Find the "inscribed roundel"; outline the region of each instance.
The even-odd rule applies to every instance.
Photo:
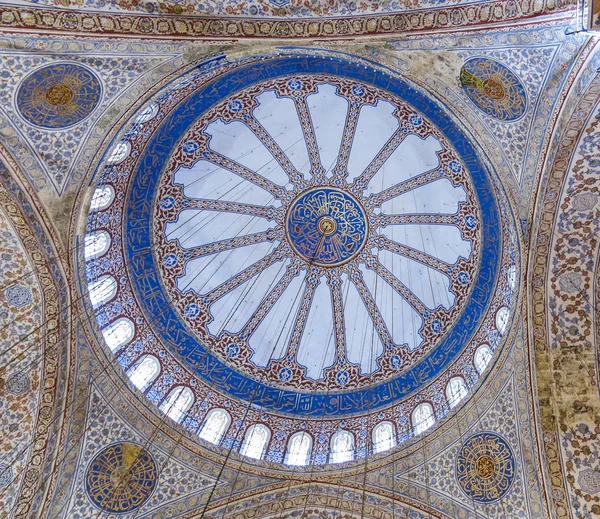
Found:
[[[102,91],[100,82],[96,75],[87,68],[75,63],[61,63],[45,66],[35,71],[24,79],[17,93],[17,106],[22,116],[31,124],[45,128],[65,128],[78,123],[90,115],[99,103]]]
[[[108,446],[94,457],[88,468],[86,476],[86,488],[88,495],[94,504],[104,511],[111,513],[126,513],[137,509],[143,505],[152,493],[156,485],[158,475],[156,463],[150,453],[140,446],[132,443],[124,442]]]
[[[527,97],[525,89],[518,77],[508,68],[499,62],[485,58],[474,58],[467,61],[463,66],[460,73],[460,79],[463,89],[476,106],[488,115],[504,121],[513,121],[519,119],[524,114],[527,107]]]
[[[508,443],[500,436],[491,432],[483,432],[470,437],[463,445],[459,452],[456,463],[456,472],[459,485],[463,492],[470,498],[477,502],[486,503],[492,502],[502,498],[508,493],[514,481],[516,469],[514,455]]]

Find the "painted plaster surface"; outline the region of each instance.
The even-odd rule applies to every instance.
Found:
[[[7,513],[15,507],[26,468],[34,435],[40,395],[40,385],[42,373],[43,331],[40,327],[43,321],[44,312],[42,295],[36,271],[9,214],[0,209],[0,285],[3,291],[0,301],[0,316],[2,355],[0,359],[2,370],[0,393],[0,429],[4,432],[0,436],[0,508]],[[5,192],[3,202],[8,200]],[[23,355],[23,360],[19,360],[19,355]]]
[[[598,152],[599,96],[598,82],[594,81],[582,97],[562,136],[540,208],[540,228],[536,241],[536,252],[533,275],[533,295],[535,303],[533,308],[535,349],[540,387],[544,441],[550,463],[554,499],[559,517],[594,517],[599,511],[595,472],[598,468],[594,457],[600,401],[598,391],[597,366],[597,328],[593,319],[597,297],[598,243],[595,230],[598,219],[598,201],[597,174],[600,157]]]

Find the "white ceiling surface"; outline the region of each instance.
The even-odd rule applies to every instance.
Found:
[[[168,223],[165,230],[169,239],[177,239],[182,248],[190,249],[216,241],[263,231],[275,227],[276,223],[254,216],[188,209],[181,212],[177,221]],[[265,190],[230,172],[202,160],[190,168],[180,168],[173,180],[183,186],[185,196],[281,207],[281,203]],[[291,261],[287,259],[274,264],[212,304],[210,310],[214,319],[208,326],[209,333],[216,336],[225,330],[240,333],[265,298],[282,278]],[[251,360],[258,366],[266,366],[270,360],[285,356],[305,287],[306,270],[301,270],[248,340],[254,354]],[[326,368],[335,362],[334,322],[330,290],[324,276],[319,281],[298,350],[297,361],[307,368],[307,377],[321,379]],[[284,171],[244,123],[238,121],[226,124],[217,119],[207,127],[211,149],[239,162],[281,186],[292,188]],[[192,290],[199,295],[206,294],[244,269],[271,253],[280,243],[264,242],[191,260],[178,284],[180,291]],[[305,178],[310,180],[310,164],[301,126],[293,101],[268,91],[261,94],[254,114]],[[360,295],[345,273],[341,274],[347,359],[360,365],[364,374],[377,370],[377,360],[384,348]],[[421,138],[413,134],[405,139],[367,186],[364,196],[377,192],[439,166],[437,152],[443,148],[435,137]],[[361,174],[398,127],[398,120],[392,115],[396,107],[381,99],[376,106],[364,106],[361,110],[348,166],[349,181]],[[406,344],[412,351],[423,342],[418,332],[422,324],[421,316],[384,280],[363,265],[360,269],[366,285],[373,295],[395,344]],[[337,95],[333,85],[319,85],[318,92],[307,98],[323,166],[328,172],[333,169],[341,141],[349,102]],[[376,231],[396,242],[420,250],[451,264],[471,254],[471,243],[463,240],[457,227],[437,225],[393,225]],[[374,248],[370,252],[432,310],[440,305],[451,309],[455,298],[449,289],[449,280],[444,274],[408,258]],[[454,214],[466,196],[463,188],[454,188],[447,179],[440,180],[406,193],[383,204],[381,209],[385,214],[434,213]]]

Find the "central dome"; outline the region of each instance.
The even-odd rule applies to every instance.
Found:
[[[446,338],[467,304],[480,268],[482,217],[474,182],[460,155],[436,125],[397,94],[360,79],[331,74],[293,73],[252,82],[215,103],[184,130],[160,173],[154,214],[155,254],[168,298],[188,330],[218,359],[257,382],[306,391],[358,388],[393,379],[403,372],[414,380],[411,371]],[[480,291],[477,298],[490,296]]]
[[[307,263],[325,267],[339,266],[353,259],[360,251],[365,243],[368,232],[368,222],[364,211],[358,202],[349,194],[337,188],[324,188],[318,187],[303,193],[290,205],[287,215],[287,237],[294,251]]]
[[[188,427],[197,429],[213,410],[225,428],[228,414],[270,427],[269,459],[279,460],[289,439],[301,429],[324,448],[336,429],[366,430],[383,421],[387,432],[421,421],[419,432],[428,428],[433,417],[444,416],[453,399],[464,397],[488,364],[506,331],[515,288],[516,260],[511,217],[496,183],[484,168],[476,150],[457,123],[430,96],[399,78],[358,59],[292,53],[210,62],[175,83],[146,106],[111,149],[88,221],[88,232],[99,244],[87,253],[86,274],[101,331],[136,386],[146,388],[150,399],[158,405],[185,396]],[[94,292],[117,285],[106,304]],[[218,442],[206,431],[199,436]]]

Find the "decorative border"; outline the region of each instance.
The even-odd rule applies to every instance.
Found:
[[[400,33],[463,28],[482,24],[503,23],[571,11],[576,7],[571,0],[543,0],[539,3],[531,2],[519,3],[514,0],[497,0],[493,2],[485,2],[438,9],[424,9],[407,12],[381,15],[295,20],[259,18],[233,18],[190,16],[121,14],[16,6],[0,6],[0,30],[21,30],[68,33],[152,37],[183,39],[196,39],[200,38],[233,40],[242,39],[265,39],[346,38],[396,35]]]
[[[53,480],[38,481],[46,475],[44,464],[50,463],[48,453],[50,447],[55,446],[61,425],[54,423],[55,409],[65,394],[65,387],[61,385],[66,379],[64,370],[69,366],[66,356],[69,345],[60,347],[71,338],[66,332],[68,291],[58,262],[48,260],[55,257],[55,251],[32,205],[23,190],[15,180],[7,166],[0,159],[0,201],[16,229],[40,280],[46,313],[44,317],[45,324],[42,329],[44,340],[44,357],[42,381],[43,388],[37,413],[35,430],[33,434],[34,442],[30,451],[27,467],[19,492],[19,496],[13,509],[15,518],[27,517],[35,501],[39,502],[44,491],[52,486]],[[45,490],[41,483],[47,483]]]
[[[569,172],[573,155],[580,138],[589,120],[589,115],[600,99],[600,76],[597,76],[581,97],[562,133],[549,174],[538,195],[539,215],[535,218],[539,231],[535,237],[529,269],[528,278],[531,284],[532,318],[532,350],[538,375],[538,392],[540,401],[541,427],[544,434],[544,448],[550,476],[549,481],[557,519],[565,519],[571,517],[561,457],[560,434],[554,407],[551,401],[554,390],[554,385],[542,383],[553,381],[553,365],[548,363],[550,343],[548,328],[546,274],[552,271],[552,266],[548,264],[551,258],[552,237],[555,223],[560,207],[557,203]]]

